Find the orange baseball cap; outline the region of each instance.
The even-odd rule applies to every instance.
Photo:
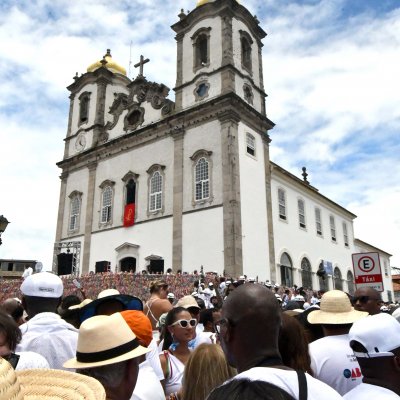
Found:
[[[148,347],[153,338],[152,331],[152,327],[151,323],[149,319],[142,311],[132,310],[127,310],[120,313],[130,328],[136,336],[142,343],[144,346]]]

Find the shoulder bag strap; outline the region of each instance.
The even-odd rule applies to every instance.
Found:
[[[297,370],[296,372],[298,377],[299,391],[299,400],[307,400],[308,395],[307,382],[306,376],[304,372],[303,371],[299,371]]]

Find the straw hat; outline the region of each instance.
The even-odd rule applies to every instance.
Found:
[[[319,310],[313,312],[308,315],[308,322],[312,324],[330,324],[334,325],[343,324],[350,324],[361,318],[366,317],[369,313],[354,310],[347,295],[343,291],[337,290],[332,290],[325,293],[322,297]]]
[[[77,369],[90,368],[113,364],[135,358],[150,351],[144,347],[140,346],[136,337],[120,313],[115,313],[110,316],[102,315],[95,316],[84,321],[80,327],[77,346],[76,357],[71,359],[64,363],[64,368],[73,368]]]
[[[15,371],[8,362],[0,357],[0,399],[15,400],[61,400],[65,399],[84,400],[105,400],[106,396],[104,388],[98,381],[93,378],[67,371],[47,369],[31,369]]]
[[[79,304],[68,307],[68,310],[72,310],[79,309],[83,307],[92,302],[92,300],[90,299],[85,299]]]

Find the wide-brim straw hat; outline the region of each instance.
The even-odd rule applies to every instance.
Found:
[[[116,313],[109,316],[103,315],[99,315],[88,319],[81,324],[79,331],[76,356],[63,364],[64,368],[73,368],[78,369],[91,368],[113,364],[141,356],[150,350],[140,345],[136,337],[120,313]]]
[[[8,362],[0,358],[0,399],[9,400],[63,400],[67,399],[82,400],[106,400],[106,395],[105,390],[101,384],[96,379],[75,373],[66,371],[49,369],[31,369],[15,371]]]
[[[329,324],[333,325],[344,324],[350,324],[358,320],[367,316],[367,312],[358,311],[353,308],[347,295],[343,292],[339,290],[332,290],[325,293],[322,297],[320,304],[320,309],[309,314],[307,318],[309,323],[314,324]]]

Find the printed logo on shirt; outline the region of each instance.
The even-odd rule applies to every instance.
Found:
[[[360,369],[357,367],[353,369],[352,370],[348,369],[345,369],[343,372],[344,377],[347,379],[356,380],[356,379],[362,377]]]

